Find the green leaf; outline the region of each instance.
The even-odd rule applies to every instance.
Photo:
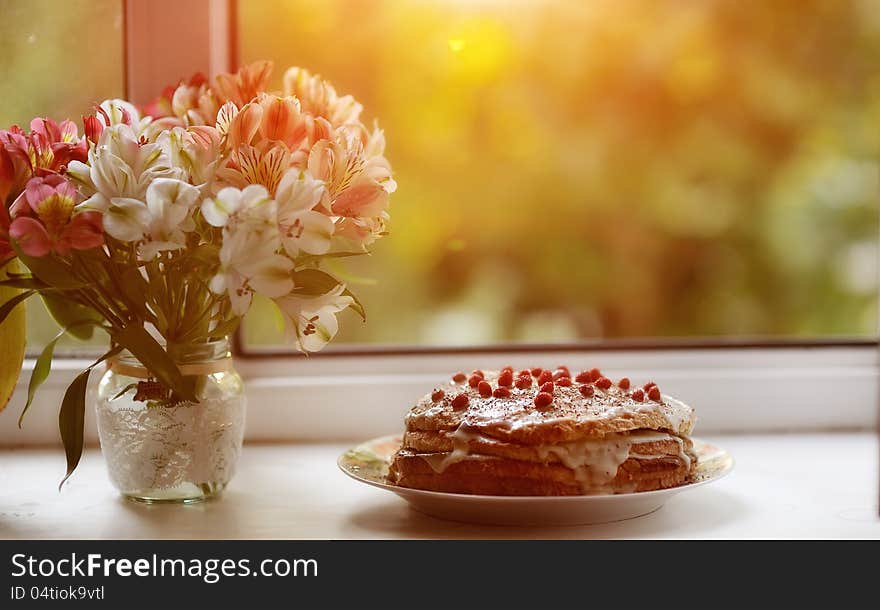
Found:
[[[360,251],[349,251],[328,253],[321,255],[300,254],[295,260],[296,267],[300,268],[318,264],[322,261],[330,259],[343,258],[347,258],[357,256],[367,256],[371,254],[371,252],[366,250]]]
[[[238,327],[241,321],[241,317],[235,317],[224,321],[217,325],[214,329],[210,331],[210,338],[222,338],[231,335]]]
[[[84,285],[75,275],[70,272],[70,267],[52,255],[41,257],[31,257],[24,254],[20,249],[18,245],[13,242],[13,246],[21,260],[35,276],[47,284],[60,289],[79,289]]]
[[[67,389],[64,396],[59,414],[59,429],[66,456],[67,468],[66,474],[59,485],[59,490],[75,470],[81,458],[84,440],[85,396],[91,371],[98,364],[123,350],[119,347],[115,347],[107,352],[77,376]]]
[[[305,269],[292,272],[292,278],[295,286],[294,291],[299,294],[303,294],[311,296],[319,296],[325,294],[342,283],[333,276],[323,271],[316,269]],[[366,315],[364,307],[357,297],[350,290],[345,289],[342,294],[351,297],[354,301],[351,308],[359,314],[363,320],[366,320]]]
[[[27,290],[11,298],[0,307],[0,322],[1,324],[17,305],[37,292],[33,290]]]
[[[145,306],[144,297],[148,290],[149,286],[138,268],[130,268],[121,274],[119,280],[122,288],[125,292],[126,302],[142,319],[151,320],[156,319]]]
[[[95,327],[103,323],[103,317],[93,309],[83,305],[61,295],[50,293],[41,293],[41,297],[47,310],[60,327],[68,329],[68,334],[80,340],[87,340],[91,339]],[[85,324],[86,320],[94,324]]]
[[[119,398],[129,391],[137,388],[138,384],[136,381],[135,383],[131,383],[126,386],[115,395],[111,399],[111,401],[115,400]]]
[[[202,244],[193,249],[187,251],[187,256],[185,260],[185,268],[188,269],[198,266],[207,266],[211,267],[219,265],[219,246],[211,244]]]
[[[13,262],[18,260],[17,257],[12,257],[0,262],[0,272],[4,269],[9,265],[13,264]]]
[[[19,428],[21,428],[25,415],[31,405],[36,392],[40,385],[45,382],[51,371],[51,365],[55,347],[57,343],[63,336],[69,332],[72,327],[83,325],[92,325],[95,323],[89,320],[75,323],[69,327],[63,329],[46,345],[37,359],[34,365],[29,382],[27,400],[18,421]]]
[[[161,382],[180,396],[182,400],[198,402],[195,392],[193,378],[185,378],[180,372],[176,364],[166,351],[143,327],[135,323],[131,323],[121,329],[113,331],[112,336],[115,342],[126,348]]]
[[[0,286],[4,286],[25,289],[30,289],[38,291],[50,288],[49,285],[34,277],[12,277],[9,279],[0,281]]]

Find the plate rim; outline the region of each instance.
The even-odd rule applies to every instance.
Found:
[[[473,494],[416,489],[370,480],[360,476],[344,467],[343,462],[349,453],[365,445],[377,443],[402,436],[398,433],[376,437],[362,442],[342,453],[337,459],[337,467],[346,475],[356,481],[403,496],[408,495],[444,499],[453,499],[461,501],[543,502],[554,501],[554,502],[611,501],[634,497],[645,498],[676,493],[705,485],[724,478],[732,472],[735,466],[735,459],[726,449],[697,437],[690,437],[692,441],[712,446],[723,452],[727,459],[726,466],[711,476],[701,480],[667,488],[638,492],[628,492],[616,494],[544,495],[514,496]]]

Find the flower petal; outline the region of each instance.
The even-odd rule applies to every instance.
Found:
[[[290,168],[283,176],[277,187],[275,198],[278,204],[279,221],[284,222],[284,215],[289,213],[313,209],[321,200],[325,192],[324,183],[320,180],[315,179],[310,173],[301,171],[295,168]]]
[[[110,235],[118,240],[127,242],[136,241],[142,238],[150,221],[150,215],[145,204],[138,200],[127,198],[113,198],[109,207],[102,217],[104,230]]]
[[[313,211],[308,211],[297,215],[295,223],[281,227],[281,241],[286,252],[291,256],[296,256],[301,250],[314,255],[322,255],[329,251],[335,227],[333,220],[326,215]]]
[[[62,240],[70,247],[77,250],[85,250],[101,246],[104,242],[101,214],[94,212],[86,212],[74,215],[70,223],[62,232]]]
[[[258,292],[270,298],[280,297],[289,293],[295,287],[290,275],[293,268],[293,262],[283,256],[275,254],[263,260],[259,268],[253,276],[249,278],[248,283]]]
[[[47,232],[41,223],[36,219],[29,217],[18,217],[11,223],[9,231],[10,236],[15,239],[23,252],[29,256],[40,257],[47,255],[51,250],[52,246],[52,242]]]

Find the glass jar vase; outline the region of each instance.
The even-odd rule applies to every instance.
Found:
[[[169,347],[168,351],[185,377],[195,377],[197,403],[173,401],[169,391],[156,381],[142,364],[128,352],[123,352],[108,362],[108,369],[100,381],[96,403],[97,421],[101,447],[112,483],[126,498],[147,503],[194,503],[214,497],[221,493],[231,479],[241,452],[245,422],[246,401],[241,378],[233,366],[227,339],[201,344]]]

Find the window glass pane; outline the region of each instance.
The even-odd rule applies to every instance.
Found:
[[[124,87],[122,33],[122,0],[0,0],[0,99],[0,127],[18,124],[27,130],[31,118],[45,116],[58,120],[69,118],[81,126],[80,116],[88,112],[94,104],[108,97],[122,97]],[[57,333],[57,327],[36,297],[28,300],[28,350],[37,351]],[[84,344],[68,339],[60,348],[82,348]]]
[[[880,149],[880,5],[869,1],[770,3],[545,0],[541,1],[434,1],[277,0],[238,2],[240,60],[273,59],[277,86],[286,65],[301,65],[326,76],[341,93],[353,93],[384,129],[399,189],[392,198],[390,236],[376,243],[373,256],[346,265],[344,272],[367,308],[367,325],[346,314],[337,342],[448,344],[569,341],[594,337],[725,336],[820,337],[875,335],[877,317],[878,153]],[[246,324],[246,338],[253,347],[278,343],[276,320],[259,308]]]

